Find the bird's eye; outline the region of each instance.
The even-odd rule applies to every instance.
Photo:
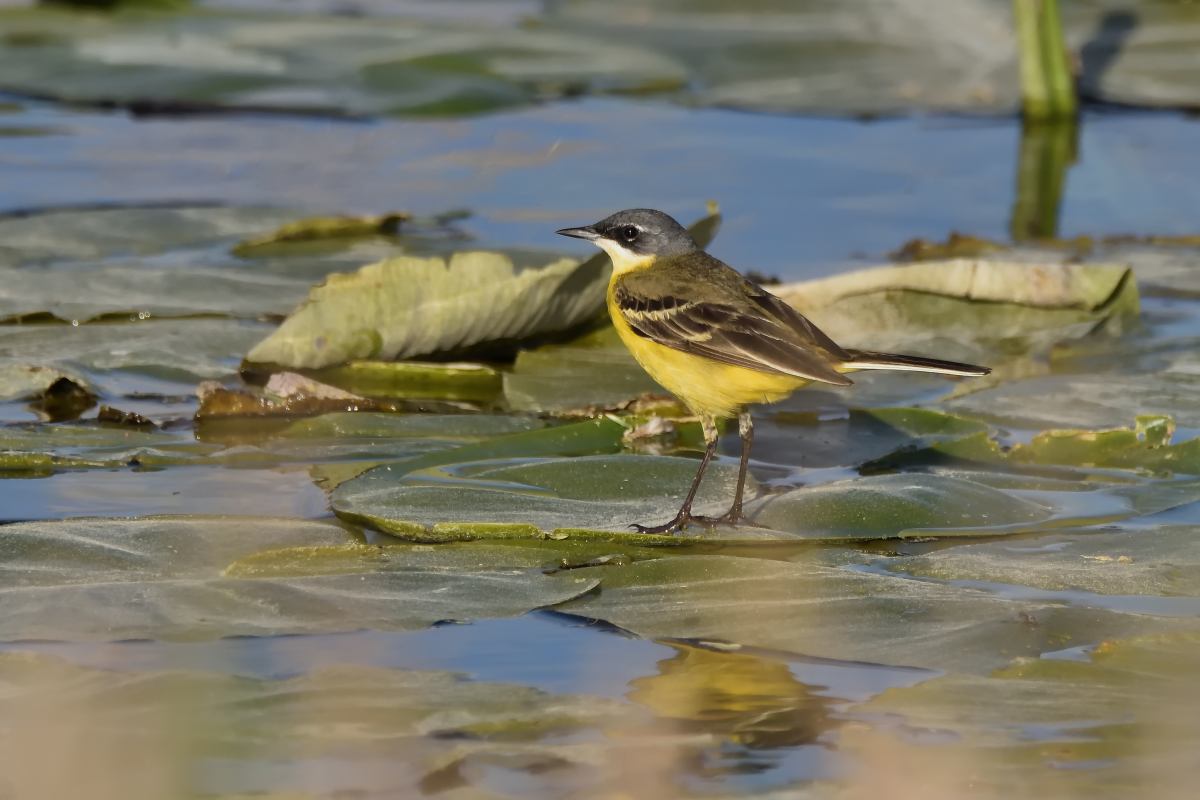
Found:
[[[626,225],[621,228],[619,232],[620,237],[626,242],[632,242],[637,239],[639,232],[638,228],[633,225]]]

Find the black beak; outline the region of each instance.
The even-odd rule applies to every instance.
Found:
[[[593,226],[584,226],[582,227],[561,229],[555,232],[560,235],[591,241],[601,238],[600,234],[597,232]]]

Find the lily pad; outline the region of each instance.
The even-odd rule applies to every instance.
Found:
[[[189,432],[161,431],[99,424],[28,424],[0,426],[0,463],[8,471],[33,471],[43,475],[56,469],[98,468],[103,469],[196,466],[270,467],[292,463],[352,463],[359,473],[382,460],[419,456],[544,427],[545,423],[537,419],[488,415],[389,414],[360,411],[328,414],[299,420],[280,420],[274,426],[261,419],[209,420],[197,430],[198,442]]]
[[[816,657],[977,672],[1004,666],[1014,657],[1094,643],[1106,637],[1146,632],[1147,628],[1177,629],[1187,622],[1032,600],[1007,600],[984,591],[823,564],[821,555],[805,551],[787,562],[729,556],[691,555],[641,561],[614,571],[592,568],[602,580],[602,591],[559,606],[562,612],[603,620],[646,637],[688,637],[779,650]]]
[[[1192,400],[1200,390],[1200,377],[1185,370],[1140,374],[1120,370],[1105,373],[1049,375],[1008,382],[952,399],[945,404],[952,410],[1029,429],[1066,428],[1114,428],[1125,424],[1136,415],[1155,415],[1172,416],[1180,426],[1200,429],[1200,414]]]
[[[228,377],[236,373],[239,355],[267,330],[265,325],[229,320],[149,320],[128,324],[107,324],[80,326],[53,325],[0,326],[0,364],[34,364],[79,374],[90,383],[107,392],[138,391],[170,386],[169,391],[183,391],[190,395],[197,381]]]
[[[1084,335],[1107,321],[1130,321],[1138,315],[1137,289],[1127,266],[1116,264],[1046,264],[958,259],[869,269],[776,288],[776,293],[802,311],[843,346],[894,350],[934,339],[943,345],[942,351],[972,353],[963,343],[1021,339],[1035,346]]]
[[[237,578],[224,574],[228,564],[261,551],[296,545],[336,546],[352,540],[345,530],[333,524],[278,519],[161,517],[129,520],[90,519],[5,525],[0,564],[4,576],[6,616],[0,623],[0,640],[47,639],[94,640],[137,638],[200,639],[218,636],[340,631],[368,626],[386,629],[420,628],[443,618],[471,616],[508,616],[563,600],[594,587],[596,581],[570,573],[553,576],[499,562],[463,571],[460,560],[440,565],[436,553],[418,552],[414,562],[405,557],[414,551],[381,550],[379,559],[362,561],[353,573],[340,567],[324,575],[317,560],[304,575],[284,578]]]
[[[292,214],[286,210],[248,207],[233,207],[196,204],[173,206],[144,205],[50,209],[34,213],[23,213],[0,217],[0,267],[28,267],[58,265],[70,263],[89,264],[119,259],[152,258],[172,250],[206,248],[216,243],[236,241],[237,237],[250,235],[263,228],[285,223]]]
[[[1190,598],[1194,614],[1200,615],[1200,560],[1196,547],[1196,528],[1183,525],[1159,525],[1152,527],[1113,527],[1053,533],[1033,541],[980,542],[890,561],[889,569],[918,577],[972,584],[982,583],[1063,592],[1084,592],[1125,597],[1112,603],[1135,609],[1169,609],[1171,603],[1156,603],[1147,596],[1179,599],[1175,604],[1183,614]]]
[[[358,359],[396,359],[460,350],[489,341],[511,341],[567,330],[596,318],[604,296],[606,260],[594,259],[582,264],[564,258],[539,269],[518,271],[510,259],[500,253],[459,253],[448,259],[398,258],[364,267],[356,273],[332,275],[272,334],[249,351],[248,361],[265,362],[296,368],[319,368]]]
[[[406,470],[403,464],[380,467],[337,488],[331,500],[335,512],[347,520],[363,521],[407,538],[425,539],[542,537],[561,529],[588,529],[612,531],[613,540],[644,541],[627,530],[632,522],[647,524],[668,520],[682,500],[698,465],[692,460],[666,457],[619,455],[544,459],[519,463],[488,461],[454,464],[452,469]],[[714,465],[710,467],[697,499],[696,512],[720,515],[729,505],[736,476],[736,466]],[[753,531],[729,532],[736,538],[755,538]],[[583,530],[561,533],[580,536]],[[672,537],[651,537],[653,541]]]
[[[605,39],[547,31],[474,24],[418,23],[397,18],[367,19],[339,15],[208,13],[161,15],[122,14],[90,19],[85,27],[71,14],[12,10],[0,22],[27,44],[0,49],[0,68],[10,89],[67,101],[114,104],[147,111],[210,112],[233,110],[339,116],[391,113],[454,115],[518,106],[577,92],[579,87],[613,91],[682,83],[683,71],[668,58],[648,50]]]
[[[805,529],[823,531],[849,538],[879,538],[914,536],[956,532],[999,533],[1033,527],[1052,518],[1055,509],[1010,492],[997,490],[983,484],[954,477],[919,473],[868,477],[805,488],[755,501],[748,513],[755,524],[782,530]]]
[[[233,247],[233,254],[243,257],[250,257],[279,244],[337,239],[347,239],[394,234],[404,222],[410,219],[410,215],[403,212],[394,212],[382,215],[318,217],[311,217],[286,223],[270,233],[244,240]]]
[[[1018,443],[1003,449],[993,440],[977,436],[938,446],[941,451],[966,455],[975,460],[1006,461],[1017,464],[1052,464],[1137,470],[1166,474],[1200,475],[1200,439],[1191,439],[1171,445],[1174,423],[1170,417],[1147,415],[1138,418],[1135,427],[1094,430],[1056,429],[1039,432],[1028,443]]]

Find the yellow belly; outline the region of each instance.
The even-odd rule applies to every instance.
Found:
[[[777,402],[809,382],[804,379],[729,365],[679,351],[656,343],[635,333],[614,306],[610,297],[609,308],[613,323],[621,339],[634,357],[653,379],[697,414],[722,419],[734,417],[748,404]]]

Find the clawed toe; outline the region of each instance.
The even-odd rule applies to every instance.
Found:
[[[700,519],[689,514],[680,514],[668,522],[660,525],[652,526],[646,526],[638,524],[631,524],[629,527],[642,534],[662,534],[675,533],[681,531],[689,522]]]
[[[661,534],[676,533],[682,530],[690,523],[698,523],[707,527],[713,527],[722,525],[735,526],[745,518],[739,509],[733,509],[719,517],[709,517],[682,512],[668,522],[660,525],[652,526],[646,526],[634,523],[629,526],[637,532],[647,534]]]

